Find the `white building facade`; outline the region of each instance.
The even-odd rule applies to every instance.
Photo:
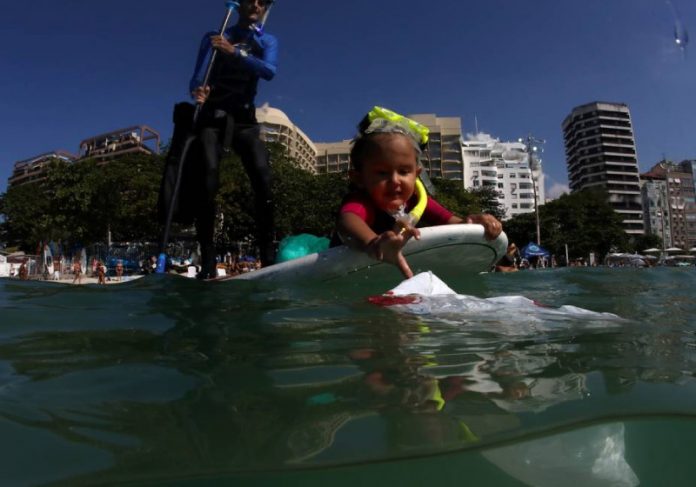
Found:
[[[301,168],[316,174],[315,163],[317,155],[317,150],[315,145],[307,135],[298,127],[293,123],[285,113],[278,109],[271,107],[267,104],[256,109],[256,115],[258,122],[261,126],[261,139],[265,142],[272,142],[279,143],[285,150],[287,155],[295,159],[299,164]]]
[[[646,174],[641,177],[641,191],[644,211],[643,215],[645,228],[646,233],[657,235],[663,240],[665,248],[673,246],[670,213],[668,202],[669,200],[666,180]]]
[[[535,155],[530,159],[526,145],[520,142],[503,142],[484,133],[468,134],[462,144],[464,183],[465,189],[475,189],[481,187],[490,187],[496,189],[499,195],[499,202],[504,206],[507,219],[519,214],[528,213],[535,211],[535,195],[538,206],[545,202],[544,176],[540,158]]]

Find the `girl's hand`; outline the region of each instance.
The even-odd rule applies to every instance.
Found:
[[[402,248],[406,243],[411,235],[420,237],[420,232],[416,229],[407,229],[403,232],[397,233],[392,231],[388,231],[381,234],[374,238],[368,245],[367,251],[370,256],[380,261],[384,261],[395,265],[407,279],[413,277],[413,273],[405,257],[402,252]]]
[[[197,104],[204,104],[206,101],[210,93],[210,86],[200,86],[193,91],[191,95]]]
[[[502,231],[502,223],[490,214],[477,214],[475,215],[469,215],[466,220],[466,223],[473,223],[482,225],[484,228],[484,237],[488,240],[493,240],[497,238]]]

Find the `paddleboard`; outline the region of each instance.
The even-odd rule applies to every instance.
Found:
[[[87,275],[87,256],[86,249],[82,247],[80,254],[80,262],[83,276]]]
[[[492,241],[485,240],[483,226],[476,224],[458,224],[421,228],[421,240],[411,239],[404,248],[404,253],[414,274],[430,271],[444,278],[489,271],[504,254],[507,248],[508,239],[504,232]],[[394,265],[374,260],[364,253],[343,246],[339,246],[303,257],[263,268],[255,271],[238,275],[218,278],[213,281],[244,280],[264,280],[280,282],[326,282],[372,278],[401,278],[401,273]]]
[[[54,271],[53,255],[50,246],[45,243],[43,251],[44,269],[48,277],[48,278],[52,278]]]

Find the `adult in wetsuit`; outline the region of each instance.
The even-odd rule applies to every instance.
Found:
[[[237,24],[227,29],[223,36],[213,33],[206,34],[201,44],[190,86],[192,97],[202,108],[195,127],[186,126],[185,120],[192,115],[192,106],[175,108],[175,128],[170,155],[177,153],[177,140],[186,139],[177,133],[192,130],[197,135],[185,160],[181,195],[177,210],[178,220],[185,222],[190,219],[195,221],[197,237],[201,247],[202,268],[198,278],[216,278],[215,246],[213,241],[216,211],[215,199],[219,189],[219,164],[223,152],[232,149],[240,156],[255,193],[255,208],[256,236],[263,266],[273,263],[275,253],[273,245],[274,215],[271,187],[271,173],[268,150],[260,139],[260,128],[256,119],[255,98],[259,79],[271,80],[276,73],[278,44],[274,36],[254,29],[254,25],[262,20],[271,0],[241,0]],[[160,204],[169,204],[167,198],[173,175],[168,159]],[[207,86],[203,85],[205,74],[213,49],[218,51]],[[188,110],[189,115],[181,115]]]

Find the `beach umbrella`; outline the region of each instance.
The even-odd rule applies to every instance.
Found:
[[[696,252],[696,247],[693,247],[688,250],[691,252]]]
[[[662,249],[654,248],[650,248],[645,250],[642,252],[647,253],[660,252],[661,250]]]
[[[683,249],[675,247],[671,247],[666,249],[667,252],[683,252]]]
[[[550,257],[550,252],[542,247],[537,245],[533,243],[529,243],[528,245],[524,247],[521,251],[521,255],[523,259],[528,259],[535,256],[540,257]]]

